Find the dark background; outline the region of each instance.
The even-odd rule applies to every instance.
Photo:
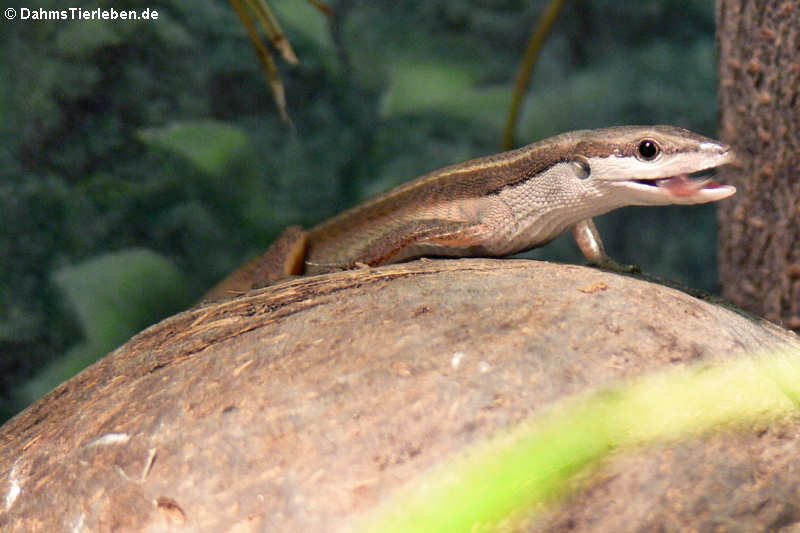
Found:
[[[311,225],[366,197],[440,166],[498,151],[516,69],[544,1],[446,1],[332,0],[333,20],[303,0],[269,1],[301,62],[297,66],[279,65],[294,129],[281,123],[256,55],[230,4],[222,0],[117,2],[84,4],[85,8],[156,9],[160,19],[148,22],[0,20],[0,348],[0,421],[145,327],[192,304],[212,284],[250,256],[264,249],[286,224]],[[623,124],[676,124],[714,137],[717,112],[713,1],[585,1],[567,2],[542,52],[522,114],[516,143],[525,144],[567,130]],[[714,206],[622,209],[597,221],[610,254],[620,262],[640,264],[645,271],[715,293],[717,288]],[[584,262],[570,238],[564,238],[526,255],[555,261]],[[63,2],[41,0],[30,8],[63,9]]]

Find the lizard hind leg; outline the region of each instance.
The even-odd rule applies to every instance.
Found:
[[[307,253],[308,241],[308,231],[297,224],[286,228],[261,257],[259,266],[253,281],[253,287],[269,285],[281,279],[292,276],[298,276],[304,274],[304,261]]]
[[[227,299],[244,293],[255,287],[265,286],[292,275],[301,275],[303,271],[303,262],[306,252],[308,237],[307,231],[299,226],[290,226],[279,236],[265,252],[244,264],[217,284],[204,295],[201,301],[213,301]]]
[[[395,227],[389,232],[373,239],[352,258],[352,265],[359,263],[375,266],[402,261],[428,255],[433,256],[465,256],[474,254],[464,253],[463,250],[481,246],[486,228],[481,224],[467,222],[432,219],[424,219],[404,223]]]

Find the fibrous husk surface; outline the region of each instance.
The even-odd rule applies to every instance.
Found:
[[[775,326],[664,286],[591,268],[520,260],[471,259],[422,261],[293,280],[183,312],[149,328],[6,423],[0,430],[0,529],[4,531],[341,531],[393,492],[457,452],[531,416],[561,398],[628,377],[703,360],[720,361],[779,345],[798,345],[796,337]],[[690,525],[698,530],[758,531],[800,521],[800,425],[784,424],[708,435],[685,441],[645,447],[613,457],[557,510],[525,528],[550,531],[677,531]]]

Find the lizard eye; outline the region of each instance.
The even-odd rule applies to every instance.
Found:
[[[643,160],[647,161],[651,161],[657,157],[660,154],[661,150],[659,146],[655,141],[648,139],[643,139],[639,144],[637,148],[637,157]]]

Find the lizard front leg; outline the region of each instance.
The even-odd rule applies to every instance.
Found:
[[[585,257],[591,262],[595,264],[601,265],[611,261],[610,257],[606,254],[601,237],[592,219],[588,218],[579,222],[572,227],[573,236],[579,248]]]
[[[601,268],[613,271],[631,273],[640,271],[639,267],[635,265],[625,265],[618,263],[609,257],[606,252],[600,235],[592,219],[588,218],[579,222],[573,226],[572,230],[576,243],[583,254],[591,263],[595,264]]]

